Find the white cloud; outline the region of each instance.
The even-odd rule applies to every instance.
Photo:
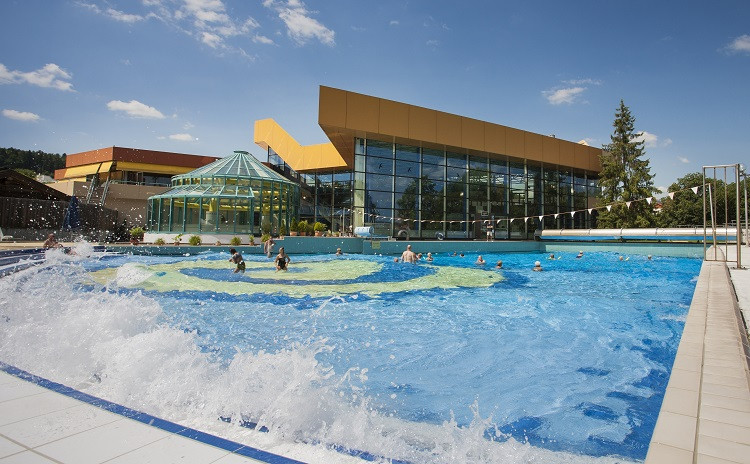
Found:
[[[203,32],[202,35],[201,41],[205,44],[213,48],[216,48],[222,45],[223,41],[221,37],[215,34],[208,32]]]
[[[0,84],[13,84],[26,83],[46,88],[52,88],[63,91],[74,91],[72,87],[72,83],[67,81],[73,78],[69,73],[64,70],[54,63],[50,63],[39,69],[31,72],[13,71],[9,70],[0,62]]]
[[[564,103],[571,104],[576,102],[580,96],[586,89],[585,87],[574,87],[570,88],[565,88],[554,90],[541,91],[550,104],[557,105]]]
[[[257,35],[253,37],[253,42],[265,44],[274,44],[273,40],[265,36],[258,34]]]
[[[287,33],[298,45],[304,45],[308,40],[315,39],[326,45],[335,46],[335,32],[310,16],[311,12],[307,10],[304,3],[300,0],[289,0],[285,1],[273,0],[264,0],[263,5],[268,8],[275,10],[280,18],[285,24],[287,28]]]
[[[34,113],[28,112],[21,112],[16,110],[8,109],[4,109],[2,112],[3,116],[14,120],[28,122],[36,122],[40,120],[40,116]]]
[[[131,100],[130,102],[125,102],[117,100],[114,100],[107,103],[108,109],[112,111],[121,111],[133,118],[156,119],[164,119],[165,117],[162,113],[155,108],[144,104],[135,100]]]
[[[250,38],[255,42],[260,42],[253,38],[253,31],[261,26],[252,16],[245,19],[233,17],[227,12],[225,4],[222,0],[173,0],[169,1],[153,0],[141,0],[142,5],[150,11],[144,16],[128,13],[109,8],[100,7],[93,3],[78,2],[77,4],[98,14],[131,24],[146,19],[155,19],[195,38],[202,43],[214,49],[225,51],[231,51],[247,56],[240,48],[227,43],[227,39],[242,36]],[[96,0],[100,3],[108,4],[107,0]]]
[[[389,23],[390,26],[397,26],[401,23],[397,20],[391,20]]]
[[[191,135],[187,133],[177,133],[179,134],[175,134],[169,135],[169,139],[173,140],[182,141],[186,141],[190,142],[198,140]]]
[[[684,157],[678,156],[677,155],[677,159],[682,163],[689,164],[690,162],[690,160]]]
[[[740,36],[736,38],[725,47],[725,50],[730,53],[750,53],[750,35],[745,34]]]
[[[439,41],[434,39],[430,40],[428,40],[426,41],[426,45],[433,48],[438,46],[439,45]]]
[[[603,83],[599,80],[589,78],[585,78],[583,79],[578,79],[563,81],[566,84],[575,86],[588,85],[595,85],[599,86]]]
[[[110,8],[106,12],[108,16],[118,21],[132,24],[133,23],[144,20],[145,18],[139,15],[129,14]]]
[[[658,136],[654,134],[650,133],[646,131],[642,131],[639,136],[634,137],[633,140],[636,141],[643,142],[646,147],[658,147]]]

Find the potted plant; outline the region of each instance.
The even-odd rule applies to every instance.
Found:
[[[313,228],[314,228],[315,236],[322,236],[324,232],[325,232],[327,228],[325,224],[321,222],[317,221],[316,223],[315,221]]]
[[[298,222],[296,218],[291,219],[290,228],[290,236],[297,236],[298,234]]]
[[[241,244],[241,240],[240,238],[235,236],[230,240],[230,245],[234,246],[238,246]]]
[[[143,239],[145,232],[145,230],[141,227],[135,227],[129,230],[131,239],[130,240],[131,244],[136,245],[138,245]]]
[[[249,237],[249,245],[251,246],[255,246],[255,239],[254,235],[250,234]]]
[[[297,225],[297,230],[300,236],[304,236],[307,234],[308,224],[306,220],[300,220]]]
[[[271,237],[270,233],[264,233],[261,237],[261,241],[262,243],[266,243]]]
[[[193,246],[198,246],[202,244],[202,240],[200,236],[198,235],[191,235],[189,238],[189,244]]]
[[[181,239],[183,235],[182,233],[175,236],[174,241],[174,246],[179,246],[181,242]]]
[[[163,238],[159,237],[154,242],[154,244],[158,246],[162,246],[165,245],[165,241]]]
[[[280,226],[279,233],[279,237],[283,238],[286,235],[287,231],[285,223]]]

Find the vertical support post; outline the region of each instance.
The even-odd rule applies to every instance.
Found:
[[[706,192],[707,194],[706,174],[706,167],[704,166],[702,170],[703,178],[702,184],[703,192],[703,199],[702,203],[703,207],[703,243],[704,261],[706,258],[706,252],[707,236],[706,229],[707,231],[706,222],[706,201],[707,197]],[[710,189],[709,192],[710,195]]]
[[[735,181],[735,200],[737,212],[737,269],[742,269],[742,226],[740,218],[740,167],[739,163],[734,165]]]
[[[750,225],[748,221],[748,206],[747,183],[747,172],[744,172],[743,187],[744,185],[744,195],[745,217],[745,242],[750,248]]]
[[[710,213],[712,228],[712,233],[714,253],[714,260],[717,260],[716,241],[716,232],[714,211],[713,191],[712,186],[709,182],[708,186],[709,188],[709,201]]]

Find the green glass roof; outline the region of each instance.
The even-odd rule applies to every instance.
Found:
[[[241,151],[235,151],[233,155],[218,160],[188,173],[174,176],[173,179],[204,177],[215,177],[246,178],[260,180],[269,180],[287,183],[294,183],[264,165],[256,158],[247,152]]]
[[[255,194],[250,186],[250,181],[269,181],[287,184],[298,190],[298,184],[280,175],[264,165],[255,157],[245,151],[235,151],[233,155],[221,159],[190,172],[172,177],[173,188],[161,194],[149,198],[157,198],[193,196],[228,198],[240,197],[245,198],[253,198]],[[174,185],[179,182],[183,185]]]

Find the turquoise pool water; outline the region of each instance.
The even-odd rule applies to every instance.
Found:
[[[214,432],[244,424],[260,424],[274,443],[303,443],[411,462],[569,462],[588,459],[608,462],[644,459],[701,263],[696,259],[628,257],[627,261],[612,253],[562,254],[550,261],[547,254],[485,254],[486,266],[475,265],[477,256],[436,255],[434,263],[395,264],[392,256],[293,256],[289,272],[275,273],[271,260],[248,257],[246,274],[234,274],[226,252],[196,256],[168,257],[115,256],[59,263],[1,283],[5,291],[56,295],[58,301],[75,301],[56,310],[45,304],[29,311],[48,313],[43,328],[24,322],[4,304],[6,341],[2,346],[3,360],[22,368],[77,381],[84,389],[157,415],[208,424]],[[58,366],[39,358],[52,352],[74,354],[81,359]],[[39,355],[22,354],[20,337],[43,345]],[[544,272],[531,272],[535,260],[541,261]],[[81,301],[96,305],[100,311],[82,309]],[[493,266],[501,258],[503,270]]]

